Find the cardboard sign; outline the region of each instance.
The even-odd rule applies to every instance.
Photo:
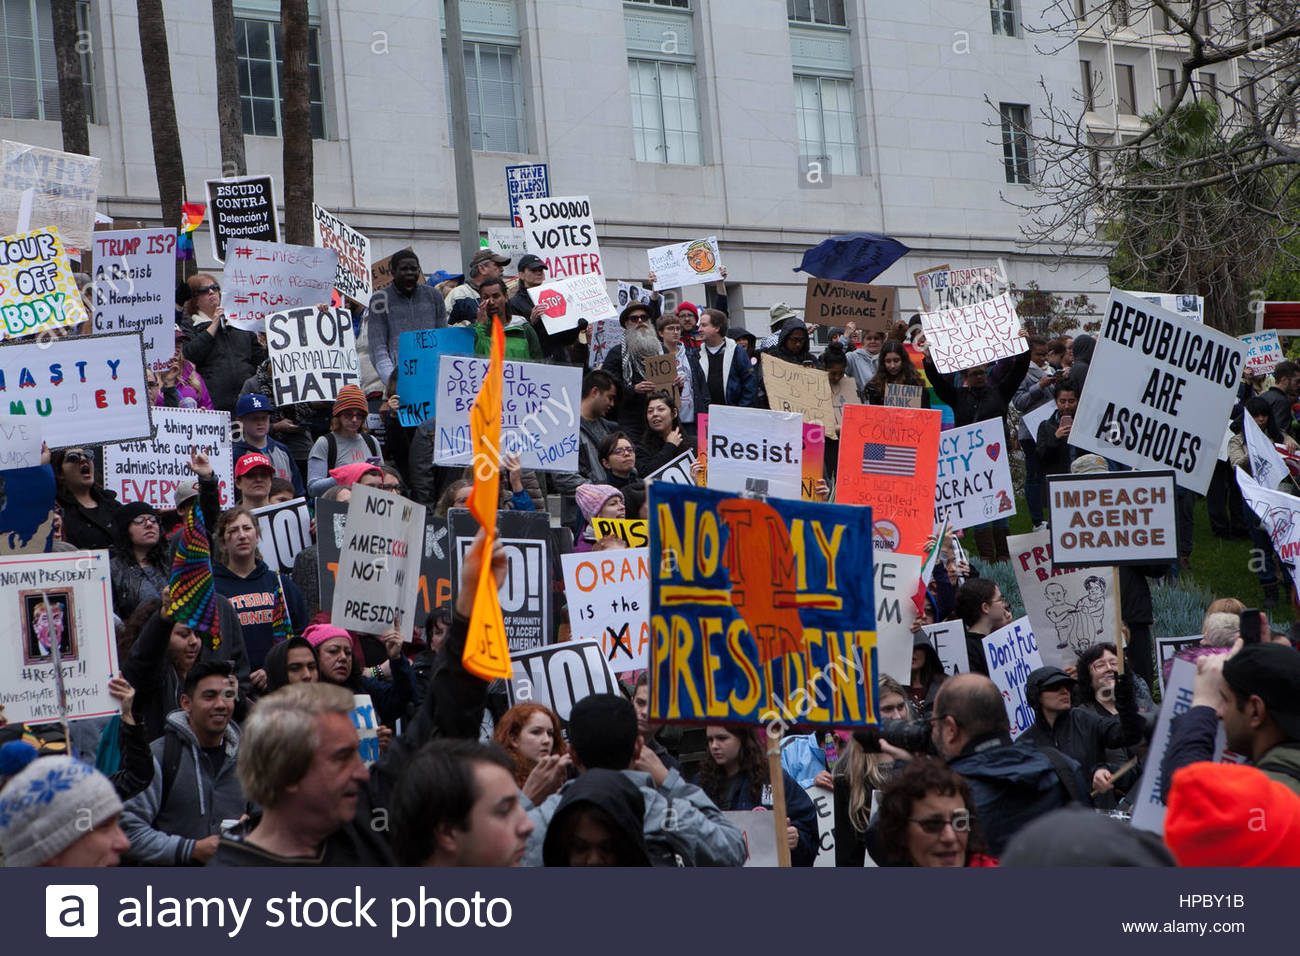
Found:
[[[1015,514],[1015,493],[1009,466],[1010,450],[1006,447],[1003,419],[991,419],[941,432],[935,490],[935,522],[947,520],[954,531],[979,525]]]
[[[621,540],[629,548],[638,548],[645,547],[648,543],[648,534],[647,521],[643,519],[621,519],[593,517],[591,521],[597,540],[606,537],[615,537]]]
[[[923,625],[922,629],[937,653],[945,674],[950,676],[959,673],[968,673],[970,669],[963,623],[959,620]]]
[[[378,736],[379,717],[369,694],[355,694],[354,699],[354,707],[351,713],[353,723],[358,735],[360,756],[367,768],[376,762],[380,756]]]
[[[716,490],[738,492],[748,491],[779,498],[799,498],[802,490],[802,419],[798,413],[718,405],[710,409],[707,426],[708,486]]]
[[[589,346],[588,368],[595,369],[601,367],[609,353],[616,347],[622,345],[624,341],[624,330],[618,321],[608,320],[595,323],[587,330]]]
[[[0,643],[0,699],[6,719],[12,724],[54,722],[65,713],[69,721],[117,714],[121,707],[108,693],[109,676],[119,673],[108,553],[103,551],[75,551],[36,555],[0,556],[0,632],[6,636]],[[56,647],[59,659],[58,674],[54,662]]]
[[[344,542],[340,555],[332,605],[332,622],[337,626],[366,633],[381,634],[393,628],[407,635],[412,630],[425,525],[425,507],[401,496],[364,485],[354,485],[349,503]]]
[[[399,421],[403,426],[417,427],[434,415],[438,386],[439,361],[442,354],[469,356],[474,355],[475,331],[467,327],[451,327],[442,329],[426,329],[403,332],[399,338],[399,350],[397,392],[399,399]]]
[[[767,392],[770,408],[775,411],[800,413],[805,423],[821,425],[832,440],[838,437],[835,407],[827,373],[823,369],[807,367],[784,361],[764,352],[761,359],[764,386]]]
[[[645,380],[655,386],[655,390],[667,392],[671,395],[675,406],[680,406],[680,391],[676,381],[679,373],[676,355],[662,354],[660,355],[644,356],[642,360]]]
[[[1054,565],[1050,530],[1007,537],[1011,560],[1026,616],[1039,640],[1039,651],[1044,664],[1063,668],[1073,665],[1081,654],[1097,643],[1116,643],[1114,576],[1111,568],[1071,569]]]
[[[252,511],[259,524],[259,549],[265,562],[270,569],[285,574],[291,573],[298,553],[311,544],[311,515],[307,500],[303,498],[297,498],[290,501],[266,506]]]
[[[142,229],[95,232],[93,245],[94,331],[100,332],[139,331],[143,337],[145,358],[151,369],[159,370],[165,367],[175,352],[174,328],[176,324],[174,306],[176,229]]]
[[[840,442],[835,499],[839,503],[869,505],[877,516],[874,532],[875,548],[919,555],[933,528],[935,492],[941,413],[937,410],[891,408],[855,405],[846,407]]]
[[[233,238],[228,247],[230,258],[225,267],[222,303],[226,323],[240,329],[256,332],[265,331],[265,317],[271,313],[330,303],[332,298],[338,255],[334,250]]]
[[[615,306],[619,313],[629,304],[633,301],[648,305],[653,301],[652,291],[643,287],[639,282],[634,283],[621,280],[617,281],[617,295]]]
[[[230,413],[212,410],[158,407],[152,411],[156,430],[153,438],[144,441],[104,445],[103,486],[115,493],[120,502],[144,501],[159,511],[175,508],[175,488],[196,478],[189,465],[191,453],[197,450],[208,456],[217,480],[220,506],[223,510],[234,505],[234,474]]]
[[[950,373],[993,362],[1025,352],[1028,348],[1027,340],[1023,335],[1023,326],[1010,295],[1005,293],[996,298],[942,311],[922,313],[921,320],[932,360],[941,373]]]
[[[1233,406],[1245,359],[1245,345],[1230,336],[1147,303],[1140,298],[1113,290],[1090,366],[1105,370],[1104,388],[1086,387],[1077,409],[1070,438],[1070,444],[1135,468],[1173,468],[1178,485],[1204,495],[1208,489],[1224,427]]]
[[[513,676],[507,684],[509,703],[513,706],[519,703],[534,702],[548,706],[566,725],[576,702],[594,694],[620,694],[619,686],[598,641],[571,641],[511,653]]]
[[[716,235],[702,239],[656,247],[647,250],[649,270],[655,274],[655,290],[676,289],[697,284],[705,284],[721,280],[719,248]]]
[[[0,238],[0,338],[17,339],[50,330],[70,328],[84,323],[88,318],[57,230],[48,228]]]
[[[886,383],[883,401],[884,407],[923,408],[923,402],[924,386],[895,383]]]
[[[818,821],[819,849],[813,864],[814,867],[835,867],[835,843],[834,832],[835,818],[833,792],[817,786],[805,788],[805,792],[816,809]]]
[[[550,641],[554,632],[551,543],[548,515],[538,512],[500,511],[498,515],[498,533],[505,549],[507,564],[506,577],[499,590],[500,599],[509,649],[513,652],[542,646]],[[452,556],[451,578],[454,589],[459,587],[460,567],[478,529],[478,524],[467,509],[452,509],[447,515],[452,537]]]
[[[42,466],[42,461],[44,440],[40,420],[30,416],[15,417],[0,410],[0,471],[36,467]]]
[[[572,640],[590,640],[599,642],[604,657],[614,674],[646,668],[649,642],[649,551],[645,546],[630,549],[568,554],[561,555]]]
[[[894,320],[895,290],[891,287],[809,277],[805,297],[805,320],[823,326],[847,326],[851,321],[861,331],[889,332]]]
[[[524,230],[520,228],[488,228],[486,232],[487,236],[487,248],[509,258],[513,261],[519,258],[526,253]]]
[[[869,726],[878,722],[874,576],[870,563],[871,510],[790,500],[740,498],[710,489],[655,483],[649,489],[651,590],[650,715],[661,722],[765,724],[777,719],[790,728]]]
[[[322,207],[313,202],[313,245],[335,251],[339,257],[334,284],[339,293],[363,304],[367,303],[372,292],[373,282],[370,254],[370,244],[368,238]]]
[[[552,335],[567,331],[577,327],[579,319],[586,319],[589,323],[602,320],[617,319],[618,311],[609,298],[604,278],[596,272],[548,282],[527,291],[534,303],[544,308],[542,319],[546,331]]]
[[[874,549],[872,559],[876,605],[876,623],[877,665],[879,674],[892,676],[906,686],[910,682],[913,641],[911,626],[917,615],[916,606],[912,599],[917,590],[923,559],[919,556]]]
[[[275,405],[280,406],[306,402],[333,402],[344,384],[362,385],[352,313],[347,309],[334,307],[323,310],[310,306],[269,314],[265,320]]]
[[[152,436],[151,411],[146,384],[141,338],[138,332],[55,339],[48,341],[0,345],[0,392],[6,397],[8,414],[16,419],[30,417],[39,421],[46,442],[52,450],[80,444],[98,444],[146,439]]]
[[[391,266],[392,254],[372,263],[371,274],[372,294],[392,284],[394,278]],[[403,251],[413,251],[412,246],[406,246]]]
[[[1239,337],[1246,349],[1244,375],[1265,375],[1272,372],[1280,362],[1286,360],[1276,329],[1263,332],[1247,334]]]
[[[91,249],[102,166],[100,158],[5,140],[2,144],[3,155],[0,159],[0,234],[7,235],[35,227],[49,227],[56,229],[63,242],[73,249]],[[24,193],[31,191],[30,210],[27,223],[23,224]]]
[[[663,481],[676,484],[695,485],[695,480],[692,474],[692,467],[697,459],[697,452],[693,449],[681,454],[665,465],[645,477],[645,482],[656,481]]]
[[[958,308],[996,297],[1007,284],[1007,276],[1000,263],[996,265],[953,270],[947,264],[914,274],[914,279],[922,304],[922,311],[927,312]]]
[[[777,853],[775,828],[770,814],[751,811],[722,811],[722,817],[743,835],[746,849],[746,858],[742,866],[746,868],[771,868],[779,866]]]
[[[275,244],[279,243],[280,235],[273,177],[268,174],[205,181],[208,205],[213,258],[224,263],[227,258],[229,243],[238,240]]]
[[[506,175],[506,185],[512,226],[517,228],[523,226],[519,208],[520,200],[527,199],[545,198],[550,196],[548,163],[509,165],[505,168]]]
[[[589,196],[554,198],[521,197],[518,207],[519,225],[525,229],[525,244],[528,251],[540,257],[546,262],[548,279],[553,282],[559,279],[591,273],[603,274],[595,226]]]
[[[1115,472],[1117,473],[1048,476],[1048,502],[1053,560],[1062,567],[1090,567],[1140,563],[1159,563],[1177,560],[1176,509],[1174,475],[1169,472]]]
[[[39,554],[51,551],[55,518],[55,499],[56,489],[54,473],[50,466],[38,465],[34,467],[0,470],[0,478],[3,482],[4,495],[0,497],[0,554]]]
[[[501,434],[502,453],[515,452],[525,469],[566,472],[578,470],[578,429],[582,371],[572,366],[505,361],[504,365],[504,383]],[[440,357],[435,413],[437,422],[434,462],[439,465],[462,465],[471,463],[472,449],[469,414],[489,365],[487,358],[451,356],[443,353]]]
[[[1030,673],[1043,665],[1036,639],[1027,617],[1023,617],[983,638],[982,642],[991,678],[1001,692],[1011,728],[1011,739],[1016,739],[1033,725],[1036,719],[1034,710],[1025,697],[1026,682]]]

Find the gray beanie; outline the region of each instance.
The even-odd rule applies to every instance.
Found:
[[[6,866],[36,866],[44,864],[122,810],[122,803],[108,778],[91,766],[67,756],[50,756],[34,760],[7,782],[0,794],[0,844]]]

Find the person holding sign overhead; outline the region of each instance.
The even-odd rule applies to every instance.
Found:
[[[227,325],[221,302],[221,287],[210,273],[198,273],[187,280],[190,296],[184,307],[184,319],[178,323],[183,335],[182,356],[194,365],[211,398],[211,407],[220,410],[234,409],[244,383],[267,358],[267,353],[256,334]]]

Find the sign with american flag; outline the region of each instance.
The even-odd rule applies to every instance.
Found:
[[[914,477],[917,452],[915,447],[869,442],[863,445],[862,470],[863,474],[875,474]]]

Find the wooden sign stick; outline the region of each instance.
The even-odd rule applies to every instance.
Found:
[[[1123,675],[1125,668],[1125,645],[1126,631],[1122,617],[1122,606],[1120,586],[1119,570],[1116,566],[1112,571],[1113,594],[1116,634],[1116,643],[1118,662],[1118,674]]]
[[[781,762],[781,730],[768,730],[767,738],[768,744],[767,754],[769,778],[773,800],[773,825],[775,829],[778,865],[788,869],[791,865],[790,851],[786,835],[787,808],[784,787],[784,777]]]

